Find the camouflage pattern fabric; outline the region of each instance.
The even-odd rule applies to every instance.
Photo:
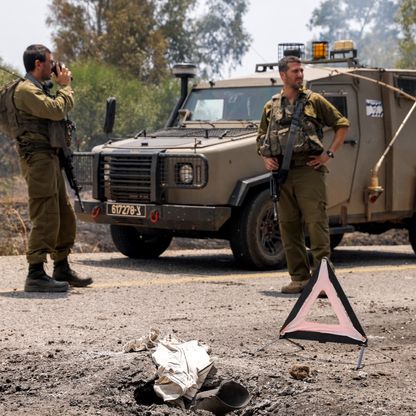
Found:
[[[322,129],[325,125],[334,128],[349,126],[349,122],[335,107],[319,94],[309,90],[302,88],[298,94],[306,96],[306,102],[303,114],[300,121],[302,127],[296,140],[293,153],[294,157],[298,157],[302,154],[306,157],[310,155],[319,155],[323,150],[322,137],[323,139]],[[284,149],[287,143],[291,120],[294,108],[294,104],[290,104],[283,94],[279,93],[272,97],[270,101],[266,103],[259,128],[257,138],[257,150],[258,154],[266,157],[275,157],[284,154]]]

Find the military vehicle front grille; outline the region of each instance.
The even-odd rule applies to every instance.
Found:
[[[87,152],[74,152],[72,162],[73,162],[74,174],[77,180],[79,185],[92,185],[93,179],[93,153]]]
[[[85,193],[91,193],[93,184],[93,162],[94,154],[90,152],[74,152],[72,160],[73,168],[73,172],[76,180],[81,189],[83,197]]]
[[[151,202],[152,155],[135,155],[111,155],[103,157],[103,176],[105,197],[109,200],[114,200],[120,202]]]
[[[97,192],[96,199],[102,200],[105,199],[104,182],[104,159],[101,155],[99,158],[98,170],[97,181]]]
[[[149,133],[149,137],[187,137],[216,138],[221,137],[226,133],[225,137],[236,137],[246,135],[252,133],[258,129],[254,126],[249,128],[210,128],[206,129],[202,128],[170,128]]]

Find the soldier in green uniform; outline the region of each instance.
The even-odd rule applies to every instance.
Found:
[[[327,204],[325,176],[328,171],[326,164],[344,142],[349,124],[348,120],[330,103],[322,96],[303,87],[303,69],[300,59],[294,56],[286,56],[279,61],[279,70],[283,85],[282,92],[276,95],[265,105],[257,138],[257,151],[263,158],[266,169],[270,171],[278,170],[285,150],[292,117],[296,103],[300,100],[304,102],[303,110],[299,120],[301,127],[295,140],[287,181],[280,186],[280,199],[278,203],[279,225],[291,280],[289,284],[282,287],[282,293],[300,293],[319,264],[321,259],[330,255],[330,244],[328,218],[326,210]],[[326,151],[321,141],[323,135],[321,130],[325,126],[332,127],[335,132],[332,142]],[[310,266],[305,246],[304,225],[308,231],[313,262]]]
[[[76,231],[76,223],[74,211],[68,197],[59,159],[59,148],[52,146],[52,136],[60,132],[64,133],[65,119],[74,104],[73,92],[71,88],[71,73],[68,68],[56,66],[56,82],[59,88],[55,96],[51,96],[46,84],[51,78],[53,63],[53,57],[49,49],[42,45],[30,45],[23,54],[24,65],[27,72],[24,80],[17,85],[14,95],[16,121],[19,128],[16,137],[22,172],[28,186],[29,204],[29,213],[32,226],[28,244],[27,258],[29,269],[25,285],[25,291],[34,292],[66,292],[69,285],[81,287],[92,283],[91,278],[80,278],[68,265],[68,256],[74,243]],[[54,262],[54,267],[52,279],[45,273],[43,265],[47,260],[48,253]]]

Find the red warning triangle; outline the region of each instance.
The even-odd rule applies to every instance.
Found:
[[[336,277],[333,269],[327,258],[323,258],[319,268],[312,277],[303,290],[299,298],[280,331],[280,338],[290,338],[311,340],[315,340],[321,342],[335,342],[352,344],[367,345],[367,338],[343,290]],[[334,312],[338,319],[339,324],[327,324],[307,321],[306,318],[321,291],[325,292]]]

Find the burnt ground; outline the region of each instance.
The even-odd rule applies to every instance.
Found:
[[[106,225],[79,224],[77,242],[72,259],[74,268],[82,274],[94,277],[93,288],[71,290],[70,294],[25,294],[22,289],[26,272],[24,249],[29,227],[24,196],[14,194],[12,199],[2,198],[0,206],[1,235],[0,242],[0,310],[0,415],[133,415],[148,416],[205,414],[181,410],[164,404],[138,405],[133,397],[135,389],[154,376],[155,368],[149,352],[123,353],[122,346],[127,342],[146,334],[152,326],[184,340],[197,339],[210,346],[218,373],[203,388],[215,386],[222,380],[231,379],[241,382],[251,394],[250,405],[234,413],[240,416],[287,415],[409,415],[416,414],[415,377],[416,367],[416,264],[414,254],[408,243],[406,230],[390,231],[379,236],[354,233],[346,235],[333,256],[338,278],[369,338],[363,369],[354,370],[359,351],[356,346],[302,341],[303,350],[278,338],[278,331],[296,301],[297,296],[281,295],[278,288],[287,282],[286,271],[254,273],[237,270],[227,243],[220,240],[197,240],[175,239],[170,248],[160,259],[142,262],[128,259],[115,252]],[[327,300],[318,300],[313,311],[316,321],[333,322],[334,318]],[[306,379],[297,379],[292,368],[298,364],[306,367]]]
[[[245,272],[236,269],[229,249],[201,250],[169,250],[160,259],[146,262],[128,259],[116,253],[73,254],[72,265],[80,274],[94,277],[94,285],[87,289],[73,289],[69,294],[28,294],[21,291],[26,271],[24,256],[0,256],[0,309],[0,415],[139,415],[148,416],[205,414],[180,410],[164,404],[138,405],[134,398],[134,389],[154,376],[155,370],[149,352],[124,353],[122,348],[125,343],[148,333],[151,327],[159,328],[164,335],[172,334],[183,340],[197,339],[210,346],[217,372],[207,387],[217,385],[220,380],[233,379],[244,385],[252,396],[248,406],[234,413],[241,416],[262,415],[414,415],[416,411],[415,381],[416,361],[416,260],[409,246],[372,247],[342,247],[335,251],[333,258],[337,276],[368,337],[369,343],[361,370],[354,370],[360,348],[352,345],[299,341],[304,350],[284,340],[278,340],[278,331],[295,303],[297,296],[281,295],[279,289],[287,280],[286,272]],[[331,323],[335,319],[327,299],[315,302],[310,320]],[[307,366],[306,379],[298,379],[292,370],[295,365]]]

